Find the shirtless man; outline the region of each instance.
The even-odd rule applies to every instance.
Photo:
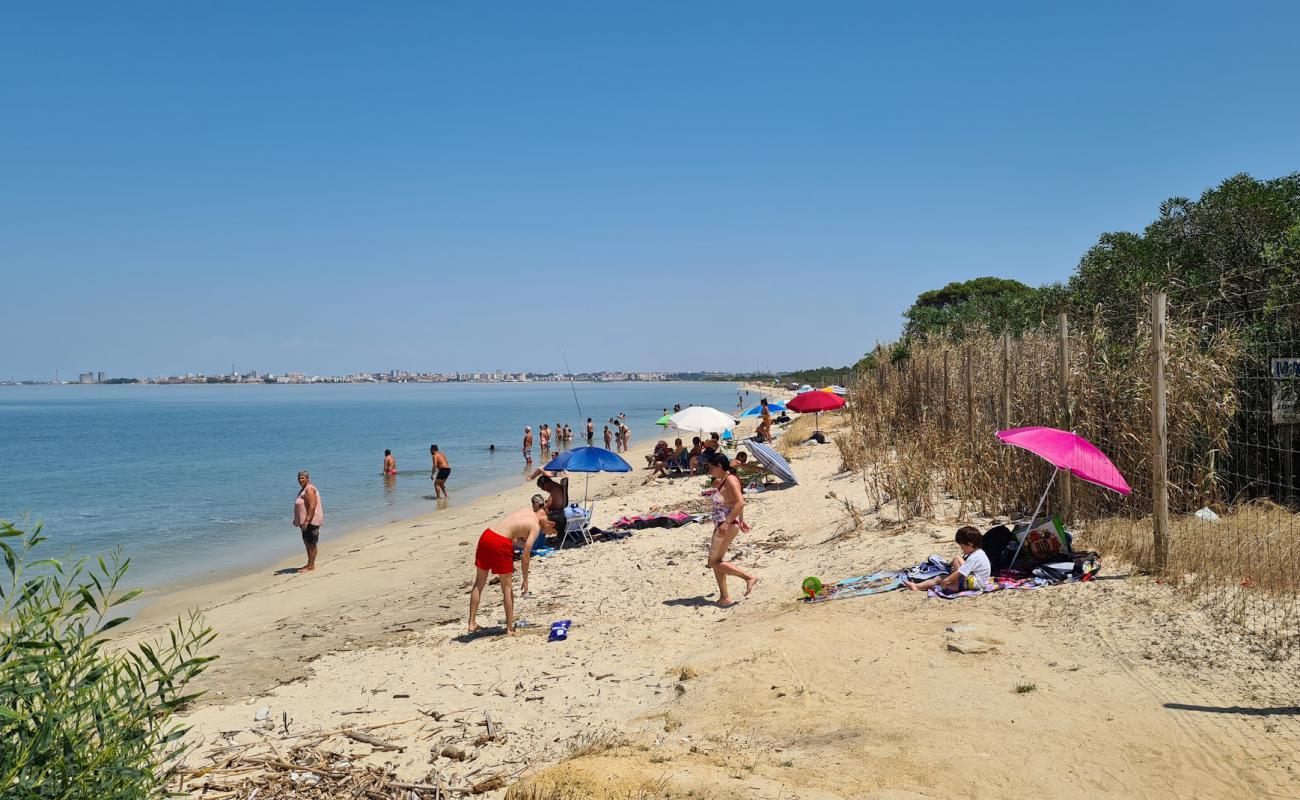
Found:
[[[395,462],[395,458],[391,455],[391,450],[386,449],[384,455],[384,460],[383,475],[387,477],[396,475],[397,471]]]
[[[445,483],[451,471],[446,455],[439,451],[438,445],[432,444],[430,450],[432,461],[432,469],[431,476],[435,483],[435,497],[447,498],[448,494],[445,487]]]
[[[586,425],[586,438],[588,446],[592,446],[594,435],[594,427],[592,418],[587,418]]]
[[[551,432],[546,424],[542,424],[539,428],[540,450],[541,457],[545,459],[549,453],[550,447]]]
[[[533,443],[533,435],[530,427],[526,426],[523,440],[522,451],[527,465],[532,463],[532,457],[531,455]]]
[[[476,575],[470,598],[468,633],[478,631],[477,615],[482,593],[491,573],[499,576],[507,622],[507,634],[514,635],[513,549],[516,542],[523,546],[521,594],[528,594],[530,559],[533,545],[539,535],[555,533],[555,525],[547,518],[544,499],[539,495],[533,497],[532,508],[513,512],[482,533],[477,548],[475,558]]]

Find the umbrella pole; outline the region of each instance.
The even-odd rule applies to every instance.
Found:
[[[1045,490],[1029,522],[1024,539],[1020,539],[1016,550],[1012,560],[1009,565],[1014,566],[1024,544],[1024,540],[1028,538],[1028,532],[1033,529],[1034,525],[1039,514],[1042,510],[1045,504],[1048,494],[1055,479],[1060,470],[1055,468]]]

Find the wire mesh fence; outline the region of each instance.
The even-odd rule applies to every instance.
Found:
[[[1028,518],[1053,469],[1033,455],[1002,446],[994,432],[1033,424],[1071,429],[1098,446],[1128,480],[1133,493],[1126,497],[1071,478],[1056,480],[1045,513],[1064,518],[1089,548],[1153,574],[1208,612],[1210,618],[1244,636],[1264,673],[1286,681],[1300,662],[1300,538],[1296,523],[1295,426],[1300,424],[1300,327],[1296,320],[1300,284],[1263,283],[1261,275],[1225,272],[1216,287],[1173,283],[1164,290],[1166,319],[1153,319],[1155,292],[1060,319],[1014,337],[976,333],[950,339],[920,340],[876,352],[876,368],[856,377],[848,433],[839,443],[845,467],[863,474],[871,502],[900,516],[933,516],[940,498],[951,497],[960,514]],[[1163,419],[1155,399],[1163,397]]]

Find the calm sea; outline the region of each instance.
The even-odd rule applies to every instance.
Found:
[[[569,383],[521,384],[448,384],[93,386],[0,387],[0,519],[44,521],[52,550],[94,555],[121,547],[132,559],[131,584],[153,585],[267,561],[302,551],[297,532],[290,524],[298,469],[308,469],[326,504],[325,540],[341,532],[435,510],[428,449],[435,442],[448,455],[453,471],[448,484],[453,504],[522,481],[523,461],[519,450],[523,426],[571,424],[579,446],[587,415],[595,421],[597,445],[606,420],[623,412],[633,432],[633,447],[660,433],[654,424],[665,407],[695,403],[734,412],[739,390],[730,383],[615,383],[575,385],[581,418]],[[393,450],[400,473],[388,481],[380,475],[385,448]]]

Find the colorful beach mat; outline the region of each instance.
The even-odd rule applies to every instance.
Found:
[[[803,602],[822,602],[864,596],[891,591],[902,587],[904,580],[903,573],[896,571],[874,573],[870,575],[843,579],[832,584],[824,584],[815,596],[803,598]]]

